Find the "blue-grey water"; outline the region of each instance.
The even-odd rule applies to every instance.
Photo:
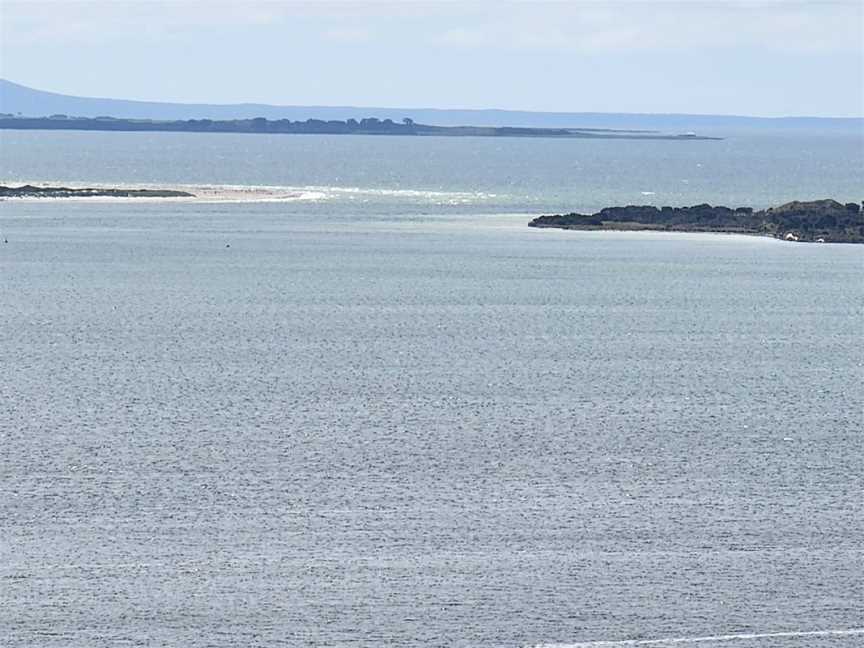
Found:
[[[302,189],[308,200],[375,212],[455,208],[467,213],[526,212],[596,209],[619,204],[685,205],[703,203],[765,207],[796,199],[833,198],[843,201],[861,201],[864,182],[864,133],[811,135],[770,132],[760,135],[731,134],[723,141],[562,140],[558,139],[340,136],[286,136],[235,134],[0,131],[0,181],[41,181],[118,184],[125,183],[231,185],[262,185]]]
[[[0,645],[5,647],[210,646],[380,646],[679,645],[792,648],[861,646],[864,641],[864,350],[864,246],[792,244],[758,237],[544,231],[524,226],[534,212],[636,202],[764,205],[795,198],[861,199],[863,152],[856,138],[765,136],[710,142],[629,142],[2,132],[0,136],[0,180],[290,187],[295,198],[266,202],[158,201],[0,201],[0,399]]]

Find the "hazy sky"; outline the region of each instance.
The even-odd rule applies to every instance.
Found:
[[[520,109],[559,111],[675,112],[764,115],[862,116],[864,111],[864,5],[861,0],[664,2],[637,0],[618,2],[326,2],[242,1],[80,1],[0,0],[0,77],[42,89],[87,96],[216,103],[251,102],[297,104]]]

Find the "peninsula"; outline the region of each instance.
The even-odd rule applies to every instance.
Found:
[[[191,198],[195,195],[184,191],[161,189],[130,189],[108,188],[79,188],[57,187],[41,187],[30,185],[25,185],[18,187],[0,186],[0,198],[59,198],[82,197],[88,198],[99,197],[124,198]]]
[[[749,207],[733,208],[703,204],[687,207],[669,207],[639,206],[609,207],[590,215],[575,213],[539,216],[529,223],[530,227],[581,230],[607,230],[735,233],[766,236],[800,242],[864,243],[864,212],[858,203],[842,204],[834,200],[827,199],[806,202],[794,201],[772,208],[756,211]]]
[[[685,140],[717,140],[722,138],[701,136],[691,132],[680,134],[665,134],[657,131],[598,128],[553,128],[470,126],[439,126],[415,123],[412,119],[406,118],[399,122],[374,118],[335,120],[308,119],[304,121],[292,121],[288,119],[269,120],[262,117],[250,119],[218,120],[202,119],[172,120],[133,119],[108,117],[71,117],[61,114],[44,117],[23,117],[10,114],[0,114],[0,129],[175,132],[285,134],[371,135],[505,137],[608,139]]]

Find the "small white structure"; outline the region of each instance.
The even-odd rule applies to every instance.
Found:
[[[785,235],[784,240],[789,241],[799,241],[799,237],[794,233],[790,232]]]
[[[818,243],[824,243],[825,241],[825,239],[823,238],[819,238],[815,241]]]

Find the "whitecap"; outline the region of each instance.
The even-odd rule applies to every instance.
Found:
[[[651,639],[611,640],[606,640],[570,643],[549,643],[535,644],[533,648],[594,648],[636,646],[660,646],[717,642],[729,642],[781,638],[834,637],[864,635],[864,628],[852,628],[850,629],[818,630],[729,634]]]

